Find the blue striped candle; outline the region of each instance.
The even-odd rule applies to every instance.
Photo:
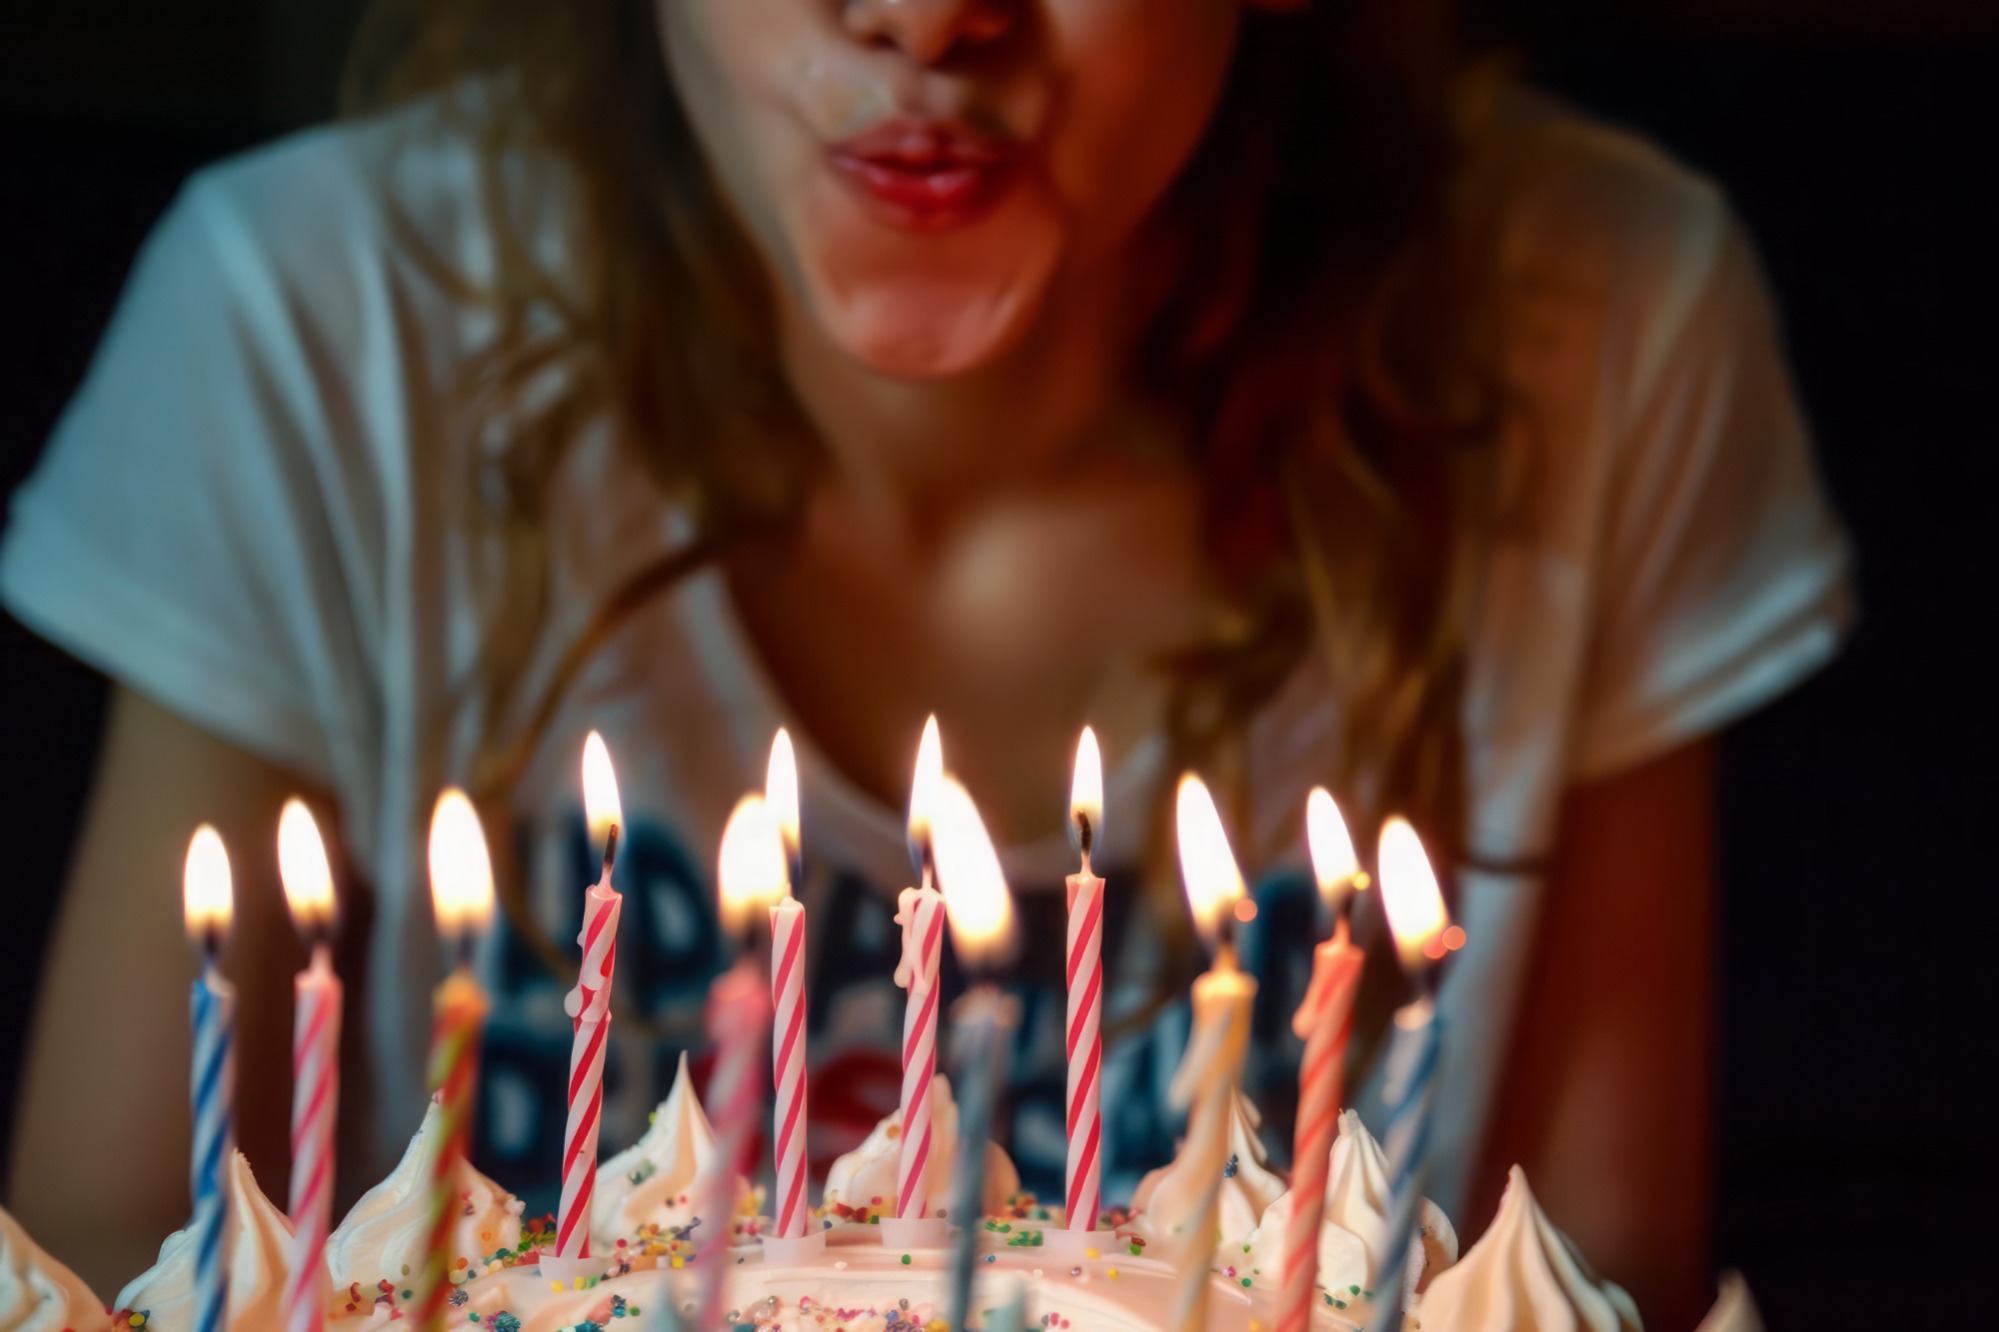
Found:
[[[1374,1310],[1367,1323],[1370,1328],[1396,1328],[1404,1290],[1404,1274],[1424,1189],[1436,1078],[1444,1026],[1433,999],[1425,996],[1397,1011],[1388,1055],[1384,1091],[1387,1107],[1383,1148],[1388,1167],[1387,1230],[1382,1251],[1383,1263],[1372,1279]]]
[[[227,1172],[233,1140],[233,1092],[234,988],[209,964],[192,987],[191,1009],[194,1043],[192,1077],[193,1148],[191,1166],[193,1204],[192,1235],[195,1258],[195,1332],[220,1332],[226,1326],[228,1274],[225,1243],[230,1211]]]
[[[190,1091],[193,1127],[190,1177],[193,1206],[189,1230],[195,1256],[193,1332],[222,1332],[227,1320],[229,1191],[227,1174],[233,1149],[233,1061],[235,990],[219,973],[216,959],[231,919],[233,903],[230,868],[225,847],[213,827],[201,825],[190,842],[183,879],[184,919],[188,936],[202,953],[202,970],[192,987],[190,1008],[193,1039]]]
[[[1400,817],[1387,820],[1380,835],[1378,869],[1383,905],[1402,966],[1414,984],[1419,997],[1396,1012],[1385,1072],[1386,1130],[1382,1136],[1388,1171],[1387,1225],[1380,1265],[1372,1274],[1370,1329],[1399,1328],[1407,1260],[1419,1213],[1429,1153],[1432,1112],[1444,1031],[1435,996],[1440,961],[1452,946],[1448,937],[1453,931],[1434,870],[1414,828]]]

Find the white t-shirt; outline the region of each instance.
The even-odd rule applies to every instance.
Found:
[[[437,790],[468,771],[484,649],[476,591],[495,553],[468,518],[484,436],[449,424],[464,365],[493,334],[490,316],[440,284],[410,238],[477,282],[493,266],[476,157],[427,105],[386,117],[302,134],[198,173],[149,239],[110,329],[38,472],[16,497],[0,565],[0,595],[21,620],[138,693],[337,794],[347,854],[378,890],[364,1028],[376,1073],[376,1168],[388,1163],[420,1115],[428,988],[440,970],[423,877],[425,825]],[[1818,484],[1753,256],[1715,188],[1631,137],[1555,115],[1534,132],[1534,163],[1497,225],[1519,301],[1510,364],[1533,404],[1535,457],[1526,502],[1492,554],[1476,638],[1466,720],[1477,845],[1506,860],[1545,854],[1562,792],[1715,730],[1795,683],[1831,655],[1849,614],[1847,549]],[[609,1151],[639,1132],[683,1044],[699,1050],[698,1007],[717,962],[711,868],[723,821],[739,793],[756,787],[783,705],[749,649],[718,575],[695,574],[626,626],[571,691],[508,811],[521,895],[481,961],[494,994],[478,1150],[496,1175],[552,1203],[569,1035],[559,980],[525,939],[524,921],[570,951],[590,861],[576,774],[581,737],[594,725],[612,744],[627,809],[616,1029],[603,1138]],[[815,1158],[852,1143],[896,1096],[893,891],[908,879],[901,814],[853,788],[800,735],[809,889]],[[1448,1209],[1458,1202],[1504,1054],[1541,892],[1536,879],[1465,873],[1457,913],[1469,936],[1443,987],[1450,1029],[1431,1189]],[[680,522],[614,440],[606,415],[583,432],[552,496],[558,590],[549,654],[621,577],[680,540]],[[1264,893],[1305,892],[1299,818],[1307,787],[1328,775],[1341,704],[1310,661],[1252,727],[1247,775],[1258,820],[1237,847]],[[1031,949],[1011,1144],[1029,1182],[1058,1197],[1063,1144],[1060,965]],[[1161,1091],[1185,1038],[1181,1009],[1106,1060],[1106,1188],[1111,1197],[1173,1148]],[[1111,975],[1143,949],[1133,891],[1118,891],[1166,774],[1159,736],[1107,734]],[[1047,837],[1002,852],[1032,938],[1061,937],[1061,878],[1073,864],[1054,791]],[[1296,1065],[1285,1021],[1303,978],[1299,957],[1266,948],[1254,1081],[1278,1087]],[[572,197],[554,163],[513,160],[504,181],[545,260],[560,264]]]

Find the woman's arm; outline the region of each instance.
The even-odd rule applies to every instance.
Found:
[[[1600,1270],[1632,1291],[1649,1326],[1672,1331],[1694,1327],[1709,1301],[1712,1110],[1712,858],[1714,741],[1704,740],[1569,793],[1562,810],[1559,841],[1513,1053],[1479,1181],[1490,1191],[1472,1211],[1480,1227],[1491,1214],[1506,1165],[1523,1164],[1548,1212]]]
[[[31,1234],[111,1300],[122,1284],[149,1266],[166,1234],[184,1224],[188,1213],[188,988],[196,967],[181,925],[180,883],[187,842],[199,822],[215,823],[230,848],[235,885],[235,921],[223,966],[238,988],[238,1141],[259,1168],[260,1184],[281,1201],[288,1152],[289,980],[303,954],[288,925],[276,871],[275,830],[282,801],[303,788],[283,772],[119,688],[46,965],[23,1084],[11,1180],[11,1205]]]

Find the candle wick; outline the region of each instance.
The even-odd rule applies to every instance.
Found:
[[[1077,827],[1079,848],[1084,871],[1088,873],[1094,838],[1094,831],[1089,813],[1084,810],[1077,810],[1074,815],[1074,820]]]
[[[469,974],[473,969],[474,944],[471,930],[460,930],[454,936],[452,944],[456,968]]]
[[[615,822],[609,825],[602,862],[602,878],[608,882],[611,876],[616,856],[619,834],[619,827]]]

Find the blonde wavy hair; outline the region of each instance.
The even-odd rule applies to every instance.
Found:
[[[1316,0],[1295,12],[1250,11],[1225,96],[1201,146],[1159,211],[1158,311],[1133,372],[1138,386],[1179,411],[1204,487],[1210,557],[1237,610],[1217,633],[1158,664],[1172,680],[1169,733],[1178,765],[1206,767],[1229,791],[1247,722],[1314,649],[1323,653],[1348,719],[1332,784],[1365,838],[1388,811],[1408,811],[1447,863],[1465,855],[1464,761],[1460,719],[1477,574],[1492,523],[1495,444],[1509,406],[1499,374],[1489,226],[1477,225],[1483,189],[1468,152],[1467,79],[1443,5],[1416,0]],[[726,206],[668,78],[651,0],[377,0],[368,12],[344,93],[348,110],[366,114],[483,76],[508,91],[501,113],[478,120],[481,151],[495,159],[529,146],[553,150],[577,169],[594,280],[580,298],[537,268],[497,194],[488,203],[501,262],[497,279],[463,295],[495,311],[502,332],[463,385],[467,412],[510,412],[489,513],[509,553],[505,577],[490,590],[494,648],[485,666],[491,724],[473,790],[485,805],[504,801],[577,673],[623,621],[737,540],[784,527],[823,456],[777,365],[765,269]],[[533,700],[521,698],[529,658],[545,623],[548,479],[583,421],[608,398],[661,495],[691,516],[695,539],[612,594]],[[1189,972],[1193,952],[1171,874],[1148,873],[1170,984]],[[517,414],[526,386],[557,362],[567,368],[568,395]],[[544,939],[542,955],[558,975],[574,963]],[[538,940],[514,887],[509,915]]]

